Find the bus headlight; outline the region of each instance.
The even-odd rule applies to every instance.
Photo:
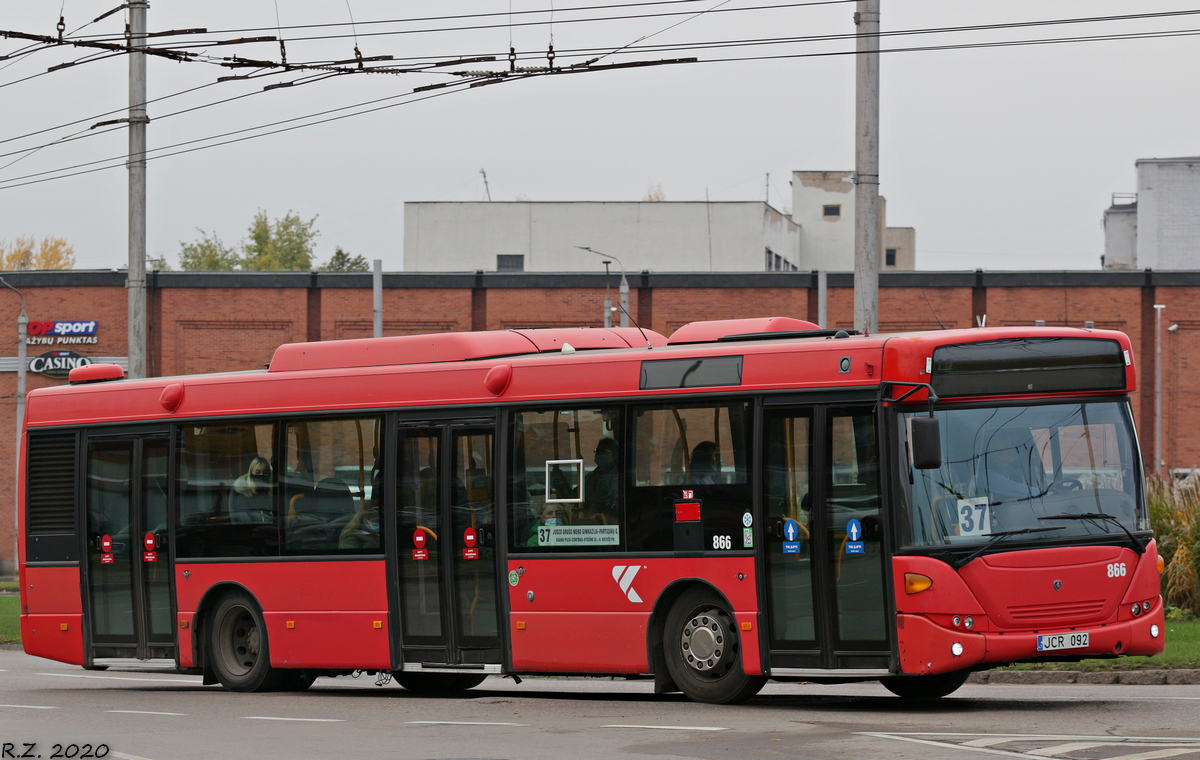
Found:
[[[1140,615],[1141,611],[1141,605],[1138,603],[1134,603],[1132,606],[1131,611],[1134,616]]]
[[[967,629],[972,629],[974,626],[974,618],[968,615],[965,619],[964,624]]]
[[[953,656],[958,657],[962,655],[964,651],[963,645],[959,642],[954,642],[951,647],[951,651]]]
[[[1150,633],[1153,638],[1158,638],[1159,634],[1159,628],[1157,624],[1153,624],[1150,628]]]
[[[961,617],[956,615],[952,618],[952,622],[953,626],[958,627],[961,625],[962,621]]]

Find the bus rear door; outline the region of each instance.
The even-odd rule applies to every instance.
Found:
[[[91,435],[86,440],[84,512],[85,516],[85,593],[89,640],[87,658],[91,665],[101,665],[112,659],[162,660],[173,667],[176,654],[171,593],[171,568],[168,525],[169,459],[169,438],[166,430],[155,430],[136,435],[109,436]]]
[[[765,538],[760,556],[764,589],[769,674],[780,677],[829,675],[875,677],[889,674],[890,656],[887,591],[881,510],[877,421],[871,406],[815,406],[765,409],[763,505]]]
[[[495,420],[471,420],[403,422],[397,436],[396,495],[398,619],[392,629],[399,632],[398,650],[402,654],[401,675],[413,673],[443,673],[482,674],[500,672],[502,661],[498,605],[495,488]]]

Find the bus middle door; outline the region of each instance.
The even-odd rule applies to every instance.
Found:
[[[402,424],[398,436],[396,472],[396,515],[399,588],[399,645],[403,661],[398,678],[402,684],[416,674],[458,674],[465,678],[500,672],[502,663],[499,622],[495,492],[495,425],[491,420],[464,420],[436,423]]]

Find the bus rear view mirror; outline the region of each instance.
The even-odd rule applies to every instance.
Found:
[[[916,469],[926,470],[940,468],[942,462],[940,440],[940,426],[938,418],[929,416],[915,416],[911,418],[910,436],[912,452],[912,466]]]

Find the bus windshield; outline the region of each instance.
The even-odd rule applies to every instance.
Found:
[[[942,463],[940,469],[920,470],[911,467],[906,444],[909,420],[919,413],[900,414],[901,472],[906,472],[907,516],[902,544],[917,546],[938,546],[989,542],[997,534],[1022,530],[1028,539],[1048,542],[1150,529],[1141,500],[1141,478],[1131,419],[1125,402],[1102,402],[966,408],[935,411],[941,427]]]

